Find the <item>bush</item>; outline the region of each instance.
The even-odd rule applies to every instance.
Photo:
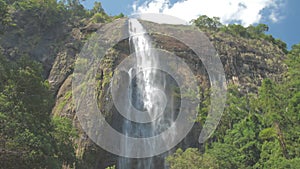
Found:
[[[110,20],[110,18],[104,13],[96,13],[92,18],[92,22],[95,23],[103,23]]]

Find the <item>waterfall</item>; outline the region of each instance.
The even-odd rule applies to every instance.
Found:
[[[171,97],[165,94],[170,89],[166,89],[169,82],[172,81],[165,73],[159,70],[150,68],[156,66],[159,62],[158,58],[152,48],[151,39],[141,24],[137,19],[130,19],[129,21],[130,47],[132,51],[131,53],[135,53],[136,61],[136,66],[130,69],[128,73],[130,77],[130,81],[128,95],[134,108],[142,112],[147,112],[150,117],[153,121],[146,123],[137,123],[140,121],[139,116],[134,116],[134,121],[124,118],[122,126],[122,130],[123,134],[130,137],[143,138],[154,136],[166,130],[174,121],[174,113],[164,113],[164,110],[169,107],[169,112],[174,112],[170,109],[173,109]],[[118,161],[118,168],[123,169],[130,169],[134,168],[141,169],[151,169],[155,168],[155,162],[157,157],[153,157],[141,159],[135,159],[120,157]],[[129,154],[133,148],[139,148],[137,147],[129,147],[126,141],[121,151],[125,152],[125,154]],[[152,143],[144,141],[145,150],[151,151],[155,145]],[[133,111],[129,108],[126,112],[129,118]],[[158,168],[166,168],[165,163]],[[164,158],[164,155],[159,158]]]

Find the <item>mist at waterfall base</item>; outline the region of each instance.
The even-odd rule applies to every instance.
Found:
[[[128,73],[129,82],[127,91],[130,104],[136,109],[141,112],[146,112],[152,120],[151,122],[143,123],[138,122],[142,120],[138,114],[132,115],[132,108],[128,108],[126,117],[132,117],[135,119],[128,119],[124,117],[122,119],[122,133],[129,137],[142,138],[153,137],[167,130],[175,121],[180,108],[180,92],[177,82],[166,72],[153,68],[159,61],[157,55],[153,49],[152,51],[151,38],[146,33],[142,25],[135,19],[129,19],[129,28],[130,40],[129,38],[131,52],[135,54],[136,60],[136,66],[130,69]],[[132,158],[119,157],[117,168],[124,169],[134,168],[141,169],[168,168],[164,158],[169,154],[169,151],[158,156],[153,157],[136,159]],[[122,145],[122,151],[126,154],[130,154],[133,149],[140,148],[138,147],[131,147],[130,144]],[[145,140],[144,145],[144,149],[151,152],[156,145]],[[175,130],[171,132],[173,136],[177,135]],[[169,140],[165,140],[166,144]]]

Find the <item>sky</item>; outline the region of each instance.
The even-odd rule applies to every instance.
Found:
[[[200,15],[206,15],[210,17],[217,16],[215,17],[220,17],[222,24],[234,23],[238,23],[245,26],[254,25],[260,23],[266,23],[269,27],[268,34],[272,34],[274,37],[282,40],[287,43],[289,50],[292,45],[300,43],[300,9],[299,11],[300,4],[300,0],[85,0],[82,4],[87,8],[92,8],[95,1],[100,1],[105,11],[110,15],[117,15],[122,13],[128,16],[135,13],[161,13],[171,15],[187,21],[195,19]]]

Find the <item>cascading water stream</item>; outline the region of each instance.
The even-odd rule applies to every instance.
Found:
[[[165,94],[166,86],[167,82],[166,75],[159,70],[152,69],[159,61],[151,47],[151,39],[143,27],[137,19],[130,19],[129,24],[130,44],[131,50],[134,50],[136,58],[136,66],[130,69],[128,73],[130,77],[128,96],[134,108],[144,112],[146,111],[153,121],[148,123],[139,123],[126,119],[123,122],[122,128],[123,134],[129,137],[145,138],[157,135],[168,128],[174,120],[173,114],[163,115],[163,113],[166,107],[168,98]],[[118,164],[118,168],[123,169],[130,169],[134,168],[141,169],[151,169],[155,167],[154,158],[134,159],[120,157]],[[139,147],[130,147],[126,140],[122,150],[126,154],[130,154],[131,150]],[[145,141],[144,144],[146,151],[152,151],[156,145]],[[126,113],[130,118],[130,114],[134,111],[128,109]],[[139,116],[134,116],[135,121],[139,121]],[[159,168],[166,168],[164,165]]]

